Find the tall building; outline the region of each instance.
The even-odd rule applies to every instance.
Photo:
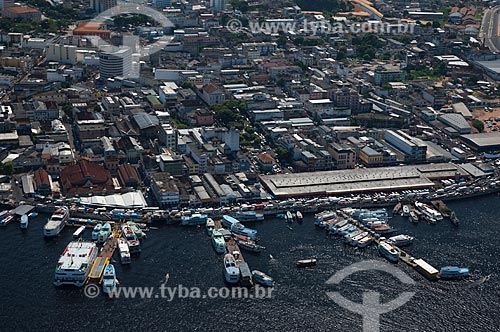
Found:
[[[226,0],[210,0],[210,7],[213,12],[222,12],[226,10]]]
[[[90,0],[90,3],[91,7],[95,12],[100,13],[105,11],[116,6],[117,6],[117,0]]]
[[[101,51],[99,55],[99,67],[100,75],[102,79],[106,79],[115,77],[120,76],[125,78],[130,76],[132,68],[132,51],[128,48],[124,48],[114,51]]]

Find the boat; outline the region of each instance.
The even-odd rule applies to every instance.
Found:
[[[272,287],[274,286],[274,282],[273,278],[266,274],[262,272],[257,270],[253,270],[252,273],[252,277],[255,282],[264,286],[268,287]]]
[[[315,214],[314,219],[315,226],[316,225],[318,225],[323,221],[335,218],[337,216],[336,212],[332,211],[325,211]]]
[[[402,214],[402,216],[409,216],[410,214],[410,207],[407,205],[403,205]]]
[[[63,206],[57,208],[48,221],[44,226],[43,231],[45,237],[53,237],[58,235],[65,226],[68,219],[70,215],[68,207]]]
[[[402,235],[399,235],[388,238],[387,242],[395,246],[400,247],[410,245],[414,242],[414,237],[408,236],[410,235],[406,235],[400,234]]]
[[[223,215],[221,222],[224,227],[231,228],[232,225],[240,222],[236,219],[228,215]]]
[[[206,231],[209,236],[211,236],[213,231],[215,228],[215,223],[213,219],[212,218],[208,218],[206,224]]]
[[[99,243],[104,243],[109,237],[111,233],[111,226],[109,222],[106,222],[101,228],[98,234],[97,241]]]
[[[355,231],[356,231],[357,227],[353,225],[351,225],[351,226],[344,230],[340,232],[339,233],[340,236],[345,236]]]
[[[229,284],[234,284],[238,283],[240,276],[240,271],[236,264],[236,260],[232,254],[229,253],[225,255],[224,260],[224,274],[226,282],[231,283]]]
[[[380,254],[390,261],[396,264],[399,260],[399,253],[397,249],[390,244],[384,241],[380,241],[378,249]]]
[[[311,267],[317,265],[317,260],[314,258],[310,258],[312,259],[304,259],[296,261],[296,267],[298,268]]]
[[[343,239],[345,243],[350,243],[353,238],[363,233],[363,230],[357,229],[355,229],[355,230],[345,235],[344,234],[344,239]]]
[[[364,238],[370,235],[369,234],[369,233],[365,231],[355,236],[350,238],[350,240],[349,244],[354,246],[358,246],[359,242],[360,241]]]
[[[397,203],[395,207],[394,207],[392,211],[393,215],[395,215],[400,211],[402,206],[401,202]]]
[[[440,269],[440,273],[439,274],[440,278],[445,279],[461,279],[465,278],[469,276],[469,269],[467,268],[463,268],[452,266],[448,266]]]
[[[76,239],[80,238],[83,233],[85,230],[85,226],[80,226],[73,234],[73,238]]]
[[[131,258],[128,244],[126,239],[122,238],[121,237],[118,241],[118,248],[120,256],[121,264],[130,264],[131,262]]]
[[[21,217],[20,226],[21,229],[27,229],[28,227],[29,222],[28,220],[28,216],[25,214],[24,213]]]
[[[296,214],[297,223],[298,221],[299,223],[303,221],[303,216],[301,212],[299,211],[297,211]]]
[[[32,212],[28,214],[29,219],[30,218],[34,218],[38,216],[38,213],[36,212]]]
[[[72,241],[65,248],[58,261],[55,271],[55,276],[54,285],[58,286],[65,285],[74,285],[81,287],[87,282],[87,277],[98,254],[98,249],[94,242],[84,241]]]
[[[188,226],[202,225],[206,224],[208,217],[206,214],[194,213],[191,215],[185,215],[181,217],[181,225]]]
[[[330,231],[329,233],[333,235],[336,234],[339,229],[347,225],[348,223],[348,221],[346,220],[342,220],[336,224],[332,227],[331,226]]]
[[[103,274],[102,280],[103,284],[103,292],[105,293],[109,293],[115,288],[117,283],[116,278],[116,272],[114,267],[112,264],[108,264],[105,268]]]
[[[217,230],[214,229],[211,236],[211,241],[214,248],[216,252],[221,254],[224,253],[225,253],[226,249],[225,241],[223,236],[222,233]]]
[[[141,251],[140,241],[137,238],[131,227],[126,224],[122,226],[122,233],[126,240],[129,247],[129,250],[131,254],[142,252]]]
[[[240,248],[245,250],[259,253],[267,248],[264,248],[266,247],[257,244],[253,241],[249,241],[239,240],[237,242]]]
[[[459,218],[456,215],[454,211],[452,213],[451,211],[450,219],[452,223],[456,226],[459,226],[460,222]]]
[[[415,202],[415,206],[422,212],[425,217],[428,217],[425,219],[439,221],[443,219],[443,217],[441,213],[427,205],[423,203],[417,202]]]
[[[7,210],[3,210],[5,211],[0,212],[0,221],[1,221],[8,216],[10,212]]]
[[[335,234],[340,234],[344,231],[352,227],[353,225],[349,223],[346,223],[345,225],[341,227],[336,229]]]
[[[238,263],[238,266],[240,274],[240,283],[242,286],[249,287],[253,286],[252,273],[247,263],[243,261]]]
[[[360,248],[364,248],[370,244],[373,240],[374,239],[373,236],[369,235],[359,240],[358,239],[357,247]]]
[[[103,225],[99,223],[95,225],[93,229],[92,234],[91,236],[92,240],[96,241],[97,239],[102,226]]]
[[[235,212],[235,218],[239,220],[240,222],[251,221],[263,221],[264,219],[264,214],[251,210],[247,211],[239,211]]]
[[[246,236],[253,240],[257,239],[257,234],[258,232],[256,230],[245,227],[244,225],[240,223],[235,223],[237,224],[233,224],[230,229],[233,233]]]
[[[290,211],[286,211],[285,218],[286,222],[291,223],[292,223],[294,219],[292,213]]]
[[[139,240],[140,240],[146,237],[144,232],[142,230],[135,222],[129,221],[126,223],[131,227],[134,232],[134,233]]]
[[[410,211],[410,216],[409,218],[410,222],[414,223],[418,223],[419,222],[419,218],[416,212],[414,211]]]

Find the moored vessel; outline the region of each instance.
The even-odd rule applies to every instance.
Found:
[[[232,254],[229,253],[225,255],[224,260],[224,274],[226,282],[233,284],[239,283],[238,282],[240,277],[240,273],[239,269],[236,264],[236,260]]]
[[[65,206],[61,206],[63,207],[58,207],[48,221],[44,226],[43,232],[45,237],[53,237],[58,235],[65,226],[66,222],[69,218],[69,209]]]
[[[98,250],[94,242],[80,241],[73,241],[68,244],[59,259],[55,271],[55,276],[54,285],[59,286],[67,284],[68,285],[75,285],[79,287],[84,286],[93,263],[98,254]]]

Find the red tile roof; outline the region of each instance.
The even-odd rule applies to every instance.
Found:
[[[118,168],[118,175],[120,182],[123,186],[127,186],[130,182],[135,182],[137,185],[140,181],[139,177],[135,169],[130,164],[126,163],[121,165]]]
[[[275,161],[273,157],[268,153],[259,153],[257,156],[258,159],[263,163],[273,163]]]
[[[46,186],[50,186],[49,176],[47,172],[42,168],[38,168],[34,173],[34,177],[36,188],[38,188],[45,185]]]
[[[104,189],[110,190],[114,190],[114,188],[111,175],[105,168],[97,164],[91,163],[85,160],[82,160],[75,165],[65,167],[61,172],[61,181],[65,191],[69,193],[80,192],[86,192],[91,190],[100,191]]]

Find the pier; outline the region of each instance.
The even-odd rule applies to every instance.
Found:
[[[106,266],[110,261],[117,247],[118,240],[121,236],[121,231],[119,225],[115,224],[112,231],[112,234],[107,240],[104,244],[98,256],[95,260],[89,273],[87,282],[102,283],[102,275]]]

